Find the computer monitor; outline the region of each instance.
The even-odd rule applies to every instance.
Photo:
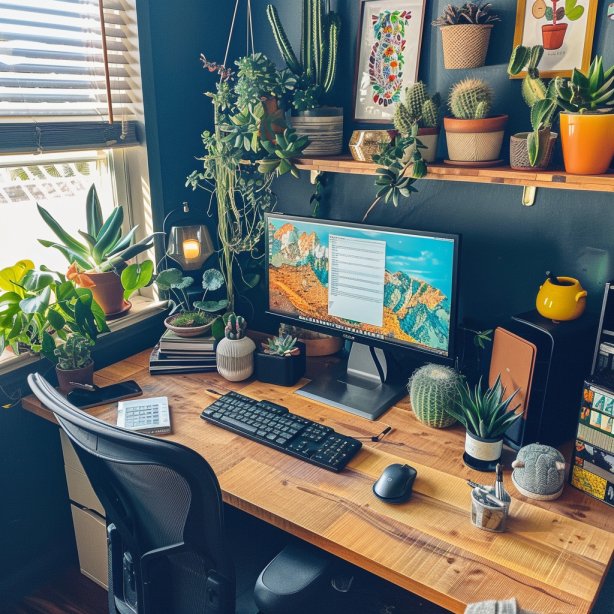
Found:
[[[422,232],[270,213],[266,215],[266,263],[268,295],[268,312],[284,322],[353,340],[354,344],[347,364],[313,381],[296,393],[374,419],[405,394],[405,382],[392,383],[384,350],[407,350],[406,358],[452,363],[454,355],[454,336],[456,316],[456,288],[460,237],[456,235]]]

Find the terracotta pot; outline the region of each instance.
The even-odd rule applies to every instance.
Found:
[[[426,163],[433,163],[436,159],[440,130],[439,126],[432,128],[420,128],[418,132],[418,138],[425,147],[419,150]],[[413,145],[405,149],[405,154],[403,157],[402,162],[407,162],[414,152],[415,146]]]
[[[523,132],[512,136],[510,140],[510,167],[516,170],[531,170],[542,171],[547,169],[551,161],[554,150],[557,137],[557,133],[550,133],[550,137],[545,155],[540,164],[532,167],[530,163],[527,144],[528,132]]]
[[[343,142],[343,109],[339,107],[323,107],[304,111],[295,111],[289,121],[298,134],[309,136],[310,143],[304,151],[304,155],[317,156],[338,155],[342,152]]]
[[[268,115],[279,114],[283,119],[283,113],[278,108],[278,100],[274,97],[270,97],[261,99],[266,113]],[[285,131],[284,127],[272,122],[271,125],[271,129],[274,134],[281,134]],[[264,123],[264,128],[267,139],[274,141],[274,137],[268,130],[268,126],[266,122],[266,117],[262,120]]]
[[[79,369],[63,370],[56,366],[56,372],[58,380],[60,393],[67,394],[76,387],[70,384],[73,382],[84,384],[88,384],[93,385],[94,363],[93,361],[87,366]]]
[[[566,171],[573,174],[584,175],[602,174],[607,171],[614,155],[614,113],[589,113],[579,114],[560,112],[560,118],[561,138]]]
[[[465,120],[451,117],[444,117],[444,125],[448,149],[448,158],[453,161],[466,161],[477,162],[495,160],[499,158],[508,115],[497,115],[489,118]]]
[[[492,24],[459,24],[440,27],[441,31],[444,56],[444,65],[446,69],[463,69],[480,67],[484,65],[488,48]]]
[[[122,285],[120,276],[113,272],[98,273],[88,272],[87,276],[91,278],[96,285],[91,289],[94,299],[100,306],[106,315],[113,315],[121,311],[125,308],[124,293],[124,289]]]
[[[173,325],[173,320],[178,317],[179,313],[175,315],[170,316],[165,319],[164,323],[166,327],[180,337],[186,338],[199,336],[208,331],[212,326],[214,319],[209,323],[201,326],[191,327],[182,327]]]
[[[555,50],[560,48],[563,44],[567,27],[568,27],[568,23],[559,23],[555,24],[542,26],[542,33],[543,45],[545,50]]]

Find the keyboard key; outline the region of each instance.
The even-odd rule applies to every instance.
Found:
[[[245,423],[230,417],[222,416],[220,419],[220,421],[233,426],[250,433],[255,433],[257,429],[254,427]]]

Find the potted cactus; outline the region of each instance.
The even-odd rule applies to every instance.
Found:
[[[335,80],[338,59],[337,53],[341,21],[339,15],[327,9],[329,3],[325,0],[303,0],[302,11],[302,25],[300,62],[291,46],[274,5],[268,5],[267,14],[277,44],[287,66],[297,79],[297,84],[293,95],[291,125],[298,133],[309,136],[310,144],[304,150],[305,155],[336,155],[341,153],[343,141],[343,108],[322,106],[322,99],[331,89]]]
[[[484,0],[476,2],[467,2],[460,7],[449,4],[445,7],[444,12],[438,19],[432,22],[432,26],[439,26],[441,30],[444,56],[444,64],[446,69],[455,69],[476,68],[484,65],[488,48],[491,30],[494,22],[501,21],[499,17],[495,14],[490,3],[484,4]]]
[[[91,358],[91,347],[93,344],[89,339],[77,334],[72,334],[67,337],[66,341],[54,349],[54,354],[57,360],[56,371],[60,392],[67,394],[76,387],[74,384],[80,384],[93,385],[94,362]]]
[[[243,317],[230,313],[226,318],[225,337],[219,341],[216,351],[218,373],[227,380],[235,382],[244,380],[252,375],[254,367],[253,353],[256,348],[255,344],[250,338],[245,336],[247,324]]]
[[[524,132],[512,135],[510,145],[510,166],[517,170],[524,170],[530,168],[537,170],[544,170],[549,166],[558,134],[550,132],[557,105],[554,95],[554,80],[547,86],[540,78],[538,66],[545,49],[539,45],[532,47],[526,47],[519,45],[513,51],[508,68],[509,76],[515,76],[525,69],[527,73],[522,82],[522,96],[531,110],[531,120],[533,132]]]
[[[412,408],[418,420],[427,426],[434,428],[445,428],[455,423],[456,419],[449,412],[454,406],[458,393],[457,387],[459,380],[459,375],[453,368],[432,364],[427,364],[414,372],[408,384],[408,389]]]
[[[155,235],[164,233],[153,233],[137,243],[133,243],[138,226],[133,227],[125,236],[121,234],[124,215],[122,206],[115,207],[108,219],[103,221],[102,212],[94,183],[88,193],[86,203],[87,232],[79,231],[85,242],[72,238],[51,215],[51,214],[38,204],[38,210],[41,216],[60,241],[38,240],[43,246],[55,248],[62,253],[76,270],[75,276],[84,271],[93,285],[89,285],[95,301],[101,306],[106,316],[124,315],[130,309],[130,304],[125,300],[124,290],[131,292],[148,284],[153,276],[153,264],[150,260],[132,267],[131,272],[140,269],[140,274],[126,276],[134,285],[124,288],[120,275],[130,259],[152,248]]]
[[[462,459],[468,467],[480,471],[494,471],[501,457],[504,434],[515,421],[521,418],[522,413],[515,413],[519,405],[512,409],[508,409],[518,389],[505,400],[506,388],[502,387],[500,374],[492,387],[483,392],[481,378],[473,392],[463,377],[457,384],[458,394],[455,407],[447,407],[447,412],[466,427],[466,433],[465,452]]]
[[[411,133],[413,124],[417,122],[419,127],[417,135],[423,146],[421,153],[425,162],[430,163],[435,161],[440,130],[439,113],[441,102],[441,97],[439,93],[430,96],[423,82],[420,81],[404,89],[405,101],[400,101],[396,107],[393,120],[396,130],[405,138]],[[411,145],[406,151],[406,159],[409,160],[413,155],[415,145]]]
[[[279,336],[269,339],[267,343],[262,343],[262,347],[258,349],[254,355],[256,378],[261,382],[284,386],[293,386],[302,378],[306,370],[306,346],[290,334],[280,334]]]
[[[451,90],[448,101],[448,105],[453,117],[444,117],[444,125],[448,147],[449,163],[454,164],[474,166],[488,166],[487,163],[498,162],[508,115],[497,115],[489,117],[493,99],[493,93],[488,83],[478,79],[466,79],[455,84]]]

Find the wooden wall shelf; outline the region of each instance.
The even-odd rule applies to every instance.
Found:
[[[473,168],[459,167],[438,163],[428,164],[428,171],[426,179],[434,179],[448,181],[459,181],[492,184],[514,185],[524,187],[537,187],[607,192],[614,192],[614,173],[590,176],[573,175],[561,170],[553,170],[544,172],[532,171],[516,171],[507,166],[497,166],[489,168]],[[294,160],[298,168],[313,171],[369,175],[375,175],[376,164],[355,161],[350,155],[315,158],[299,158]]]

